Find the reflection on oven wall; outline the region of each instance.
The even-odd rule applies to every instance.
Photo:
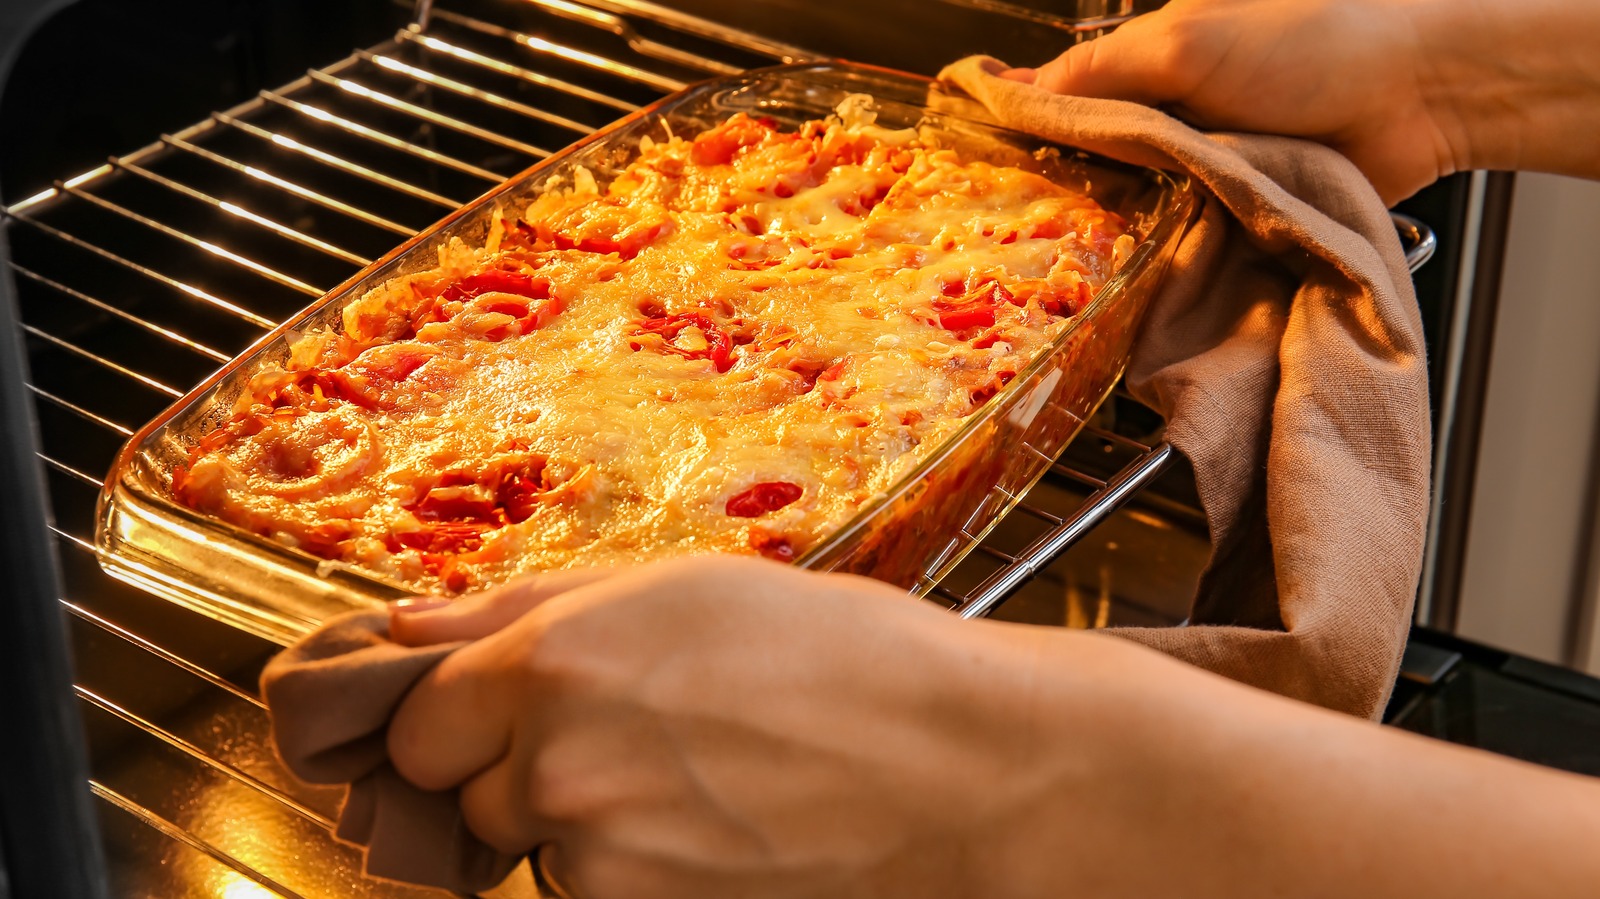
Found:
[[[1600,259],[1594,236],[1600,233],[1600,184],[1552,175],[1518,174],[1513,193],[1488,378],[1457,621],[1460,635],[1542,659],[1600,674],[1600,525],[1600,347]]]

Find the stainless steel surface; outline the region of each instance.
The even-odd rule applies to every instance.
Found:
[[[1437,237],[1431,228],[1419,220],[1411,216],[1396,212],[1390,212],[1391,218],[1402,240],[1409,271],[1414,274],[1433,257],[1438,247]]]
[[[1138,457],[1109,480],[1101,481],[1056,462],[1058,473],[1068,477],[1084,479],[1096,489],[1077,513],[1055,522],[1053,527],[1015,556],[991,549],[1007,564],[959,599],[953,610],[962,618],[984,617],[1052,561],[1161,472],[1171,459],[1173,448],[1165,442],[1149,447],[1112,433],[1095,429],[1090,431],[1093,436],[1126,443],[1139,451]],[[1023,505],[1023,511],[1050,522],[1057,516],[1033,506]]]
[[[26,343],[36,362],[34,383],[76,654],[79,701],[91,733],[93,776],[120,892],[127,895],[308,896],[439,895],[361,878],[358,855],[328,837],[337,792],[300,784],[282,770],[265,744],[266,722],[254,679],[276,646],[103,576],[89,542],[98,476],[124,438],[169,401],[305,303],[440,214],[582,134],[684,83],[734,69],[806,58],[802,50],[644,2],[539,0],[494,3],[434,2],[427,16],[389,41],[343,59],[17,203],[4,212],[14,246]],[[939,596],[970,614],[985,613],[1164,465],[1154,431],[1130,441],[1107,429],[1074,447],[1093,464],[1064,460],[987,543],[946,581]],[[1070,607],[1076,569],[1053,581]],[[1119,444],[1112,471],[1099,462],[1106,440]],[[1125,520],[1131,533],[1154,513]]]

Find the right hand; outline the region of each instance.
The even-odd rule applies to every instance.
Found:
[[[1452,115],[1432,105],[1430,41],[1438,38],[1434,24],[1416,20],[1428,3],[1405,0],[1175,0],[1159,10],[1133,19],[1105,37],[1079,44],[1037,69],[1014,69],[1003,75],[1055,92],[1160,105],[1204,129],[1289,135],[1317,140],[1343,153],[1361,169],[1389,204],[1466,165]]]

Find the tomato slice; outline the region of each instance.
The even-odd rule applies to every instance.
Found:
[[[540,495],[549,489],[543,476],[546,463],[541,459],[535,459],[516,469],[504,473],[496,490],[495,501],[509,523],[520,523],[532,516]]]
[[[968,290],[953,302],[938,300],[933,305],[940,326],[951,331],[960,331],[976,328],[990,328],[996,324],[996,311],[1002,303],[1018,304],[1012,293],[996,281],[990,280]]]
[[[453,283],[442,292],[441,299],[445,301],[466,300],[488,292],[506,293],[534,299],[549,299],[551,286],[548,279],[507,271],[490,271],[469,276]]]
[[[663,339],[662,351],[689,359],[710,359],[719,373],[726,373],[736,361],[733,355],[733,340],[725,330],[702,313],[678,313],[672,315],[653,317],[638,324],[635,334],[650,333],[660,335]],[[706,343],[704,348],[689,349],[673,344],[685,328],[696,327],[704,336]],[[630,342],[631,349],[638,350],[642,348],[641,344]]]
[[[799,485],[789,482],[775,481],[759,483],[735,495],[728,500],[725,507],[726,514],[735,517],[754,518],[782,508],[798,500],[803,494],[803,488]]]
[[[776,122],[769,118],[752,118],[744,114],[737,114],[720,125],[702,133],[694,139],[690,153],[692,161],[699,165],[717,165],[729,163],[742,148],[760,143],[776,130]]]
[[[996,319],[994,306],[985,304],[956,306],[941,310],[937,309],[940,326],[951,331],[958,331],[974,328],[986,328],[994,326]]]
[[[396,535],[392,540],[401,547],[415,549],[427,555],[470,552],[482,548],[483,532],[489,529],[484,523],[464,522],[431,522],[420,530]]]
[[[758,529],[753,529],[750,535],[749,544],[757,553],[767,558],[786,563],[794,561],[797,555],[795,548],[787,537],[772,535]]]
[[[412,510],[418,519],[429,522],[471,522],[498,525],[495,520],[497,508],[494,498],[475,485],[435,487]]]

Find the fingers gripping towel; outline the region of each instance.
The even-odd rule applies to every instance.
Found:
[[[1387,211],[1368,182],[1348,160],[1318,143],[1263,135],[1203,134],[1158,111],[1126,102],[1061,96],[995,75],[1007,66],[984,56],[951,64],[939,77],[979,100],[1006,127],[1130,162],[1190,173],[1214,198],[1179,247],[1166,285],[1152,306],[1130,364],[1129,387],[1168,418],[1168,440],[1191,460],[1215,547],[1185,629],[1123,628],[1115,632],[1234,679],[1358,716],[1380,715],[1397,672],[1421,570],[1431,455],[1427,376],[1421,321],[1405,260]]]
[[[367,874],[460,891],[485,890],[503,882],[521,858],[501,854],[477,840],[464,825],[456,791],[424,791],[403,780],[387,760],[386,737],[389,720],[412,685],[461,643],[415,648],[401,646],[387,639],[388,614],[382,610],[338,616],[270,662],[262,676],[263,695],[273,715],[273,732],[278,751],[290,771],[309,783],[350,785],[335,834],[339,839],[363,847]]]

